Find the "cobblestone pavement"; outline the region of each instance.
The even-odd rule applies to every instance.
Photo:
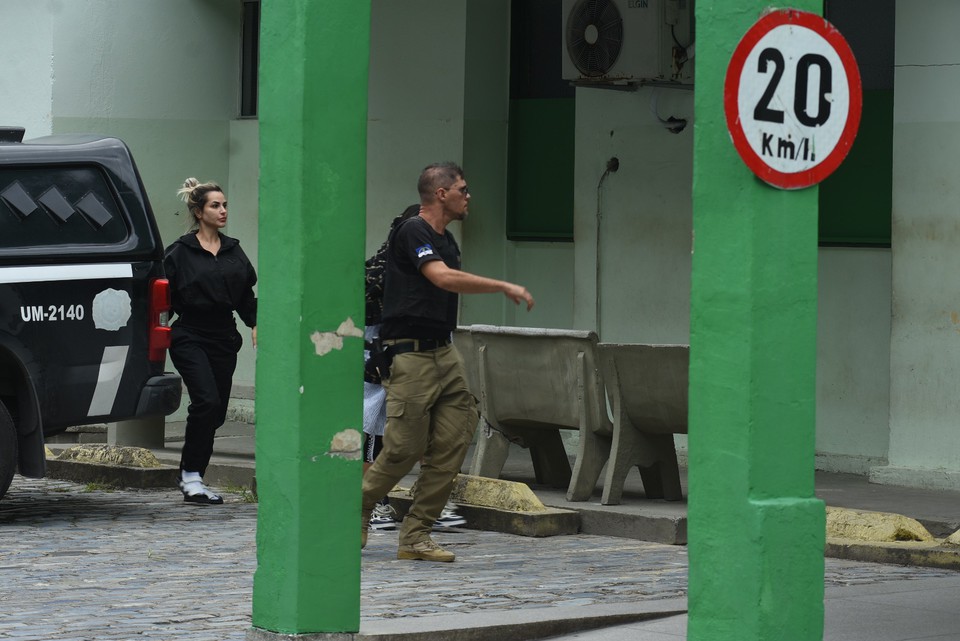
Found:
[[[250,623],[252,579],[255,568],[256,504],[245,502],[243,495],[227,494],[225,506],[210,508],[183,504],[176,490],[104,490],[63,481],[16,478],[10,492],[0,504],[0,640],[129,640],[133,639],[242,640]],[[598,536],[578,535],[538,539],[470,530],[436,534],[437,540],[459,555],[454,565],[396,561],[396,532],[372,533],[363,560],[361,611],[364,620],[542,607],[570,608],[598,603],[613,604],[686,595],[687,548]],[[826,585],[847,585],[952,575],[952,571],[858,563],[827,559]]]

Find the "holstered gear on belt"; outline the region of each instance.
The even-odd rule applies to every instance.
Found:
[[[373,341],[365,344],[365,348],[370,352],[370,356],[365,365],[364,381],[380,384],[384,380],[389,378],[391,365],[395,355],[412,352],[424,352],[433,351],[451,344],[450,339],[399,339],[384,341],[378,338]]]
[[[390,370],[390,366],[393,358],[393,354],[386,350],[387,346],[383,344],[381,339],[377,338],[370,342],[365,342],[365,349],[369,351],[369,357],[364,365],[364,381],[375,384],[381,384],[383,380],[389,378]]]

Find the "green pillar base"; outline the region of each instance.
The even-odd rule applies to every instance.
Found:
[[[359,634],[347,632],[341,633],[318,633],[296,634],[291,635],[269,631],[258,628],[252,628],[247,631],[246,637],[246,641],[278,641],[285,640],[308,641],[353,641],[360,638]]]
[[[703,544],[690,550],[690,570],[688,638],[744,640],[788,639],[796,641],[820,641],[823,632],[824,552],[826,519],[824,502],[815,498],[780,498],[748,501],[743,514],[730,516],[712,532],[714,548],[725,547],[706,554]],[[699,533],[711,531],[710,524],[700,523]]]

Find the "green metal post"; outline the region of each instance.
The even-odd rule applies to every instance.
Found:
[[[253,627],[283,634],[355,632],[359,630],[361,432],[362,385],[363,271],[365,224],[365,161],[370,2],[361,0],[270,0],[262,8],[259,108],[260,140],[260,260],[257,379],[258,568],[254,580]]]
[[[692,280],[689,439],[689,548],[690,558],[688,638],[692,640],[769,641],[775,639],[809,641],[822,639],[825,509],[814,494],[815,385],[817,274],[817,187],[792,192],[775,189],[755,178],[736,152],[727,129],[723,108],[724,76],[735,46],[769,4],[766,0],[696,0],[697,30],[693,206],[695,237]],[[791,7],[821,14],[821,0],[796,0]]]

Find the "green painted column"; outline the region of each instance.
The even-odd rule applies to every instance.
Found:
[[[365,162],[370,3],[366,1],[274,0],[262,4],[259,110],[260,144],[259,267],[260,271],[256,397],[257,404],[258,566],[254,579],[253,626],[262,630],[286,634],[355,632],[359,630],[360,510],[362,394],[363,271],[365,223]]]
[[[689,551],[690,557],[688,638],[692,640],[769,641],[775,639],[802,641],[822,639],[825,509],[814,496],[816,324],[817,280],[817,187],[792,192],[775,189],[757,180],[736,153],[726,126],[723,107],[724,77],[735,46],[769,4],[766,0],[696,0],[697,32],[694,155],[694,245],[691,302],[691,350],[689,420]],[[821,0],[796,0],[791,7],[821,14]]]

